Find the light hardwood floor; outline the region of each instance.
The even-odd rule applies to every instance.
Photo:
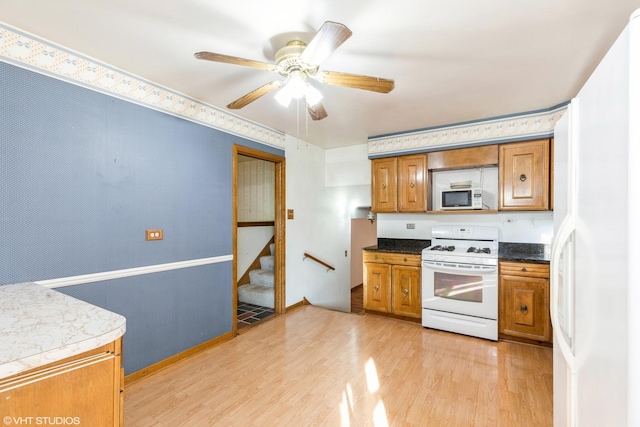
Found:
[[[303,306],[289,313],[275,317],[229,341],[188,358],[153,375],[127,385],[125,389],[125,423],[126,427],[149,426],[493,426],[552,426],[552,350],[516,343],[494,342],[422,328],[417,324],[371,315],[359,315],[337,312],[311,306]]]

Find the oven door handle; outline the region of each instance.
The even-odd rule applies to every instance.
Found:
[[[485,265],[466,267],[469,264],[462,264],[447,262],[439,262],[423,261],[422,266],[427,269],[437,272],[452,273],[472,273],[476,275],[488,274],[496,272],[498,268],[497,266]]]

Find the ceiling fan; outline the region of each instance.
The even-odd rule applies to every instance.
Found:
[[[292,98],[304,98],[309,113],[313,120],[320,120],[328,116],[320,100],[322,96],[319,90],[309,83],[308,78],[326,84],[360,89],[382,93],[389,93],[394,87],[394,81],[389,79],[331,71],[319,70],[320,64],[335,50],[353,34],[344,24],[327,21],[322,26],[307,46],[304,42],[297,40],[291,41],[276,52],[275,64],[268,63],[211,52],[198,52],[193,55],[199,59],[245,66],[278,73],[286,80],[274,80],[250,92],[227,105],[228,109],[240,109],[259,98],[279,88],[275,98],[283,105],[287,107]]]

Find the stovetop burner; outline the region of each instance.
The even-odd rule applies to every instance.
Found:
[[[483,226],[433,225],[432,230],[432,245],[422,251],[422,261],[461,263],[476,265],[497,265],[499,246],[499,231],[497,227]]]
[[[435,251],[452,252],[456,250],[456,247],[454,246],[449,246],[437,245],[431,248],[432,251]]]
[[[439,251],[446,251],[451,252],[455,251],[455,246],[451,246],[435,245],[437,246],[433,246],[430,250]]]
[[[487,247],[483,248],[469,247],[466,252],[471,253],[482,253],[489,254],[491,253],[491,249]]]

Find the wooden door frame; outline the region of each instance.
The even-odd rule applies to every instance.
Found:
[[[237,289],[237,228],[238,159],[239,155],[250,157],[271,162],[275,164],[275,215],[274,238],[275,243],[274,266],[274,310],[276,314],[284,314],[286,309],[286,295],[285,243],[286,207],[285,191],[286,183],[286,175],[285,158],[277,155],[234,144],[233,149],[233,165],[232,169],[233,195],[232,230],[233,260],[233,299],[233,323],[232,328],[233,334],[237,335],[237,308],[238,304]]]

